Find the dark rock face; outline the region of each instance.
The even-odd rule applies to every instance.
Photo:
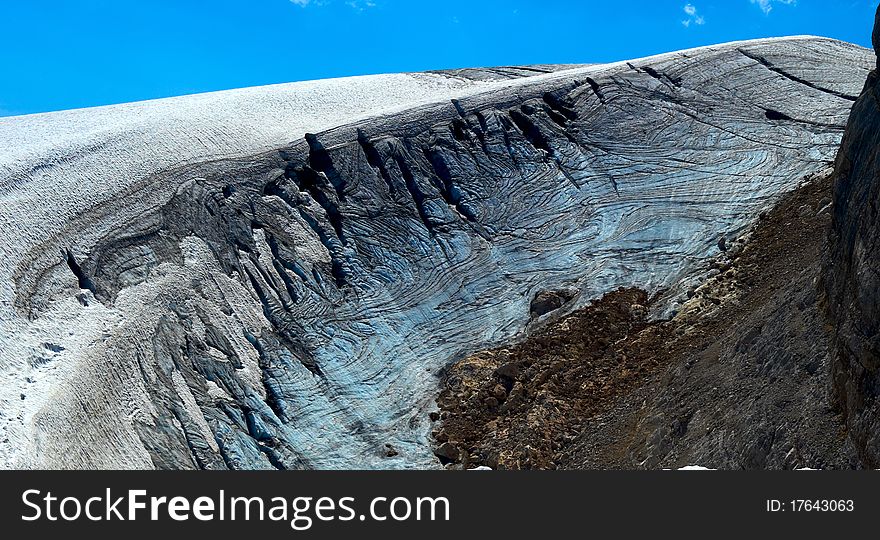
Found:
[[[530,305],[530,313],[535,317],[539,317],[557,310],[572,300],[577,294],[577,290],[568,290],[567,289],[552,291],[541,291],[536,294]]]
[[[880,200],[880,76],[874,70],[869,76],[863,91],[853,108],[836,163],[836,183],[834,187],[834,207],[831,237],[831,247],[824,276],[827,292],[828,311],[835,325],[836,356],[833,366],[833,382],[836,393],[846,412],[849,433],[866,465],[873,468],[880,467],[880,352],[880,216],[877,211]],[[878,13],[873,39],[875,47],[880,51],[880,12]]]

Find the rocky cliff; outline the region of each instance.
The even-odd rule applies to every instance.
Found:
[[[875,69],[870,74],[859,98],[853,107],[836,163],[834,193],[834,208],[829,251],[824,276],[827,292],[828,310],[835,326],[835,360],[833,366],[833,382],[836,394],[846,413],[847,427],[862,460],[871,468],[880,468],[880,338],[880,221],[877,208],[880,201],[880,76]],[[880,50],[880,12],[878,12],[873,38],[875,49]]]
[[[875,56],[862,48],[818,37],[737,43],[606,65],[474,70],[312,84],[75,112],[0,120],[2,203],[0,207],[0,371],[0,454],[6,467],[281,468],[434,467],[430,418],[438,383],[449,363],[475,351],[512,340],[619,287],[639,286],[649,296],[668,291],[659,313],[673,313],[695,274],[772,204],[834,158],[847,117]]]

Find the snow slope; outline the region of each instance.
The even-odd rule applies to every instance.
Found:
[[[485,83],[433,74],[392,74],[303,82],[242,89],[102,107],[16,117],[0,118],[0,255],[0,414],[0,469],[15,466],[17,453],[29,449],[27,428],[35,412],[49,399],[59,377],[63,377],[81,355],[88,356],[92,344],[123,318],[118,312],[105,312],[86,321],[78,317],[69,300],[34,322],[14,310],[13,272],[23,254],[59,229],[81,210],[112,200],[138,182],[167,167],[205,159],[258,153],[302,137],[308,131],[317,131],[443,99],[451,95],[477,89]],[[65,351],[54,352],[54,342],[65,341]]]
[[[863,49],[823,39],[803,37],[730,44],[510,80],[476,79],[449,73],[380,75],[262,87],[98,108],[0,119],[0,467],[156,467],[165,439],[147,445],[140,427],[166,414],[154,394],[159,384],[181,408],[167,425],[155,420],[156,432],[175,440],[183,431],[195,454],[224,454],[226,465],[272,466],[255,451],[253,419],[246,433],[221,425],[203,405],[205,399],[244,405],[212,381],[194,382],[172,368],[166,385],[154,358],[175,349],[152,333],[167,314],[154,307],[189,303],[196,283],[212,282],[203,294],[208,318],[228,325],[229,352],[243,363],[237,375],[249,389],[247,407],[273,418],[266,402],[266,361],[246,342],[244,332],[273,329],[247,285],[220,271],[206,240],[195,233],[174,238],[176,256],[158,260],[148,277],[127,271],[117,281],[123,285],[114,301],[99,301],[79,283],[65,261],[94,262],[102,242],[122,229],[132,239],[140,229],[152,232],[177,198],[225,173],[213,162],[225,157],[245,164],[234,172],[265,183],[272,172],[246,165],[251,156],[289,146],[307,133],[323,133],[341,126],[414,125],[428,133],[439,109],[454,98],[487,108],[498,99],[500,109],[575,84],[580,118],[594,122],[589,144],[603,153],[567,178],[523,140],[513,161],[526,188],[535,189],[533,206],[516,208],[522,185],[485,203],[485,216],[503,218],[508,229],[488,249],[497,276],[473,275],[481,266],[467,256],[487,247],[463,229],[448,241],[462,263],[455,285],[430,253],[411,266],[428,270],[397,283],[398,299],[374,288],[399,261],[369,270],[356,294],[297,308],[318,355],[337,369],[318,382],[299,364],[289,367],[291,400],[296,399],[297,425],[277,425],[279,436],[306,467],[423,467],[432,465],[425,421],[437,370],[462,353],[513,338],[528,326],[528,295],[545,284],[578,283],[585,302],[604,289],[634,283],[660,287],[712,252],[715,231],[744,228],[761,206],[831,158],[851,101],[875,58]],[[299,239],[295,249],[314,274],[331,259],[311,231],[286,230]],[[652,229],[670,211],[670,204],[653,206],[663,193],[694,200],[693,211],[676,205],[672,223]],[[658,118],[658,133],[639,145],[627,128],[645,118]],[[403,452],[397,461],[387,462],[370,447],[383,436]],[[585,80],[599,81],[608,96],[623,95],[620,108],[586,92]],[[262,248],[253,263],[271,265],[265,232],[256,227],[250,240]],[[489,189],[480,182],[513,179],[473,172],[465,189]],[[642,66],[660,67],[694,85],[681,87]],[[770,121],[760,108],[786,110],[789,121]],[[402,238],[435,246],[422,231],[406,235]],[[203,336],[211,331],[196,319],[187,330]],[[157,254],[142,245],[132,258],[151,259]],[[608,179],[618,175],[621,192],[610,193]],[[352,434],[352,425],[370,425],[368,434]],[[207,346],[220,364],[229,355]],[[684,103],[663,102],[668,91]],[[400,243],[381,247],[393,256]],[[686,163],[669,152],[679,146]],[[747,54],[774,64],[772,71]],[[656,244],[660,229],[668,244]],[[160,226],[162,238],[175,236]],[[721,122],[709,125],[700,114]]]

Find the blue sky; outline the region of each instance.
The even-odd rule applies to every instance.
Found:
[[[642,0],[181,0],[0,0],[0,116],[76,108],[240,87],[338,76],[460,67],[540,63],[583,63],[612,61],[731,40],[799,34],[823,35],[869,46],[876,0]]]

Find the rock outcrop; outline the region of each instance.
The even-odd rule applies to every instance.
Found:
[[[345,90],[343,98],[329,98],[319,89],[310,94],[319,102],[274,102],[272,114],[250,125],[222,107],[203,107],[214,124],[192,113],[193,131],[182,113],[170,133],[158,122],[167,103],[142,105],[143,123],[85,134],[75,127],[84,112],[0,120],[0,142],[15,149],[2,163],[0,222],[1,455],[7,467],[307,468],[439,467],[431,448],[429,413],[442,370],[454,359],[516,338],[543,320],[529,308],[542,291],[577,291],[547,305],[558,312],[575,309],[619,287],[639,286],[649,297],[664,289],[689,286],[688,277],[722,249],[721,236],[736,237],[760,212],[834,158],[853,101],[876,57],[862,48],[816,37],[729,44],[609,65],[554,69],[451,72],[394,78],[392,109],[369,119],[361,101],[381,104],[382,88]],[[320,116],[321,105],[350,111],[338,117]],[[260,131],[271,120],[296,126],[288,130]],[[48,135],[66,131],[70,139],[53,145]],[[294,123],[301,106],[315,116]]]
[[[836,354],[833,373],[835,391],[846,413],[849,434],[867,467],[880,468],[880,349],[880,216],[877,211],[880,200],[880,76],[876,70],[870,73],[861,95],[853,107],[836,163],[831,244],[824,276],[827,292],[827,307],[834,324]],[[878,12],[873,38],[875,49],[880,50],[880,12]]]

